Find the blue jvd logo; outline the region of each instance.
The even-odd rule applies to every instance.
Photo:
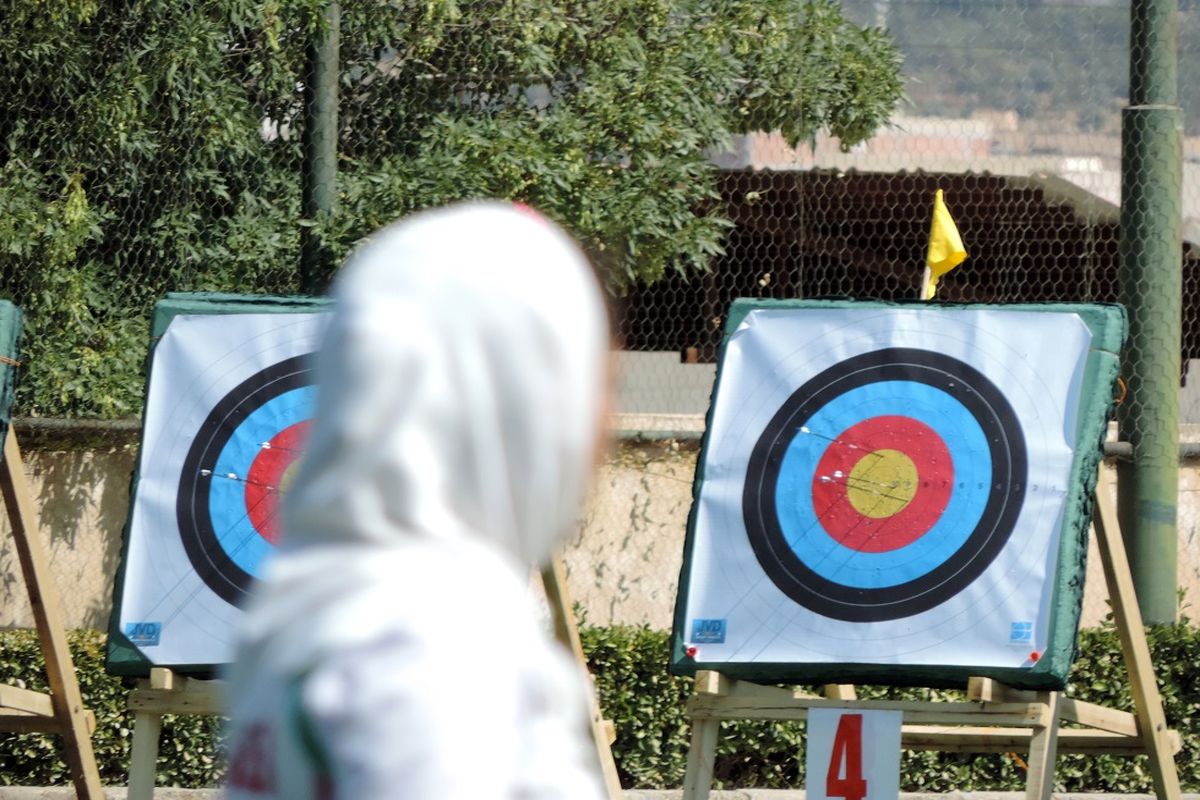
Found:
[[[138,622],[136,623],[127,623],[125,627],[125,634],[131,643],[140,646],[157,646],[160,642],[162,627],[162,623],[156,622]]]
[[[726,635],[726,619],[697,619],[693,620],[691,640],[694,643],[702,643],[706,644],[717,643],[724,643]]]
[[[1033,623],[1029,621],[1011,622],[1010,637],[1010,642],[1014,644],[1027,644],[1032,642],[1033,638]]]

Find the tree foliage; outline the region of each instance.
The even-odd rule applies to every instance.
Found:
[[[361,237],[407,211],[464,198],[490,196],[528,201],[569,227],[601,262],[615,288],[677,270],[703,269],[720,247],[726,227],[708,155],[738,132],[776,128],[797,142],[826,127],[851,146],[885,123],[900,98],[899,56],[885,33],[847,23],[833,0],[472,0],[342,0],[338,208],[331,218],[300,219],[302,98],[306,46],[320,26],[320,0],[191,0],[184,2],[81,0],[41,3],[6,0],[0,32],[0,278],[6,293],[27,310],[27,373],[20,395],[23,410],[31,413],[122,416],[138,409],[146,314],[155,299],[167,290],[296,291],[300,226],[314,227],[329,255],[324,277]]]

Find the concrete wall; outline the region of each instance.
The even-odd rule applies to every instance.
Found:
[[[567,561],[570,589],[592,623],[670,626],[696,458],[695,443],[660,442],[622,443],[601,469],[579,533],[568,542]],[[134,448],[129,445],[82,451],[48,450],[25,453],[26,467],[40,510],[40,521],[68,626],[105,628],[110,607],[112,582],[119,560],[120,539],[127,512],[129,479],[134,465]],[[1200,615],[1200,551],[1195,544],[1200,516],[1200,464],[1184,464],[1180,481],[1179,580],[1194,615]],[[25,590],[5,517],[0,523],[0,589],[3,593],[0,627],[31,626]],[[1108,610],[1103,578],[1093,544],[1089,558],[1084,625],[1097,625]]]
[[[24,460],[32,491],[40,510],[39,518],[67,627],[106,628],[111,604],[112,583],[119,561],[122,531],[127,513],[129,485],[136,455],[132,445],[99,450],[25,452]],[[27,592],[13,545],[8,517],[0,514],[0,627],[32,627]]]
[[[646,624],[658,628],[670,627],[682,555],[683,532],[691,502],[691,483],[696,461],[696,446],[653,442],[621,446],[619,453],[602,468],[596,488],[589,503],[583,529],[571,542],[567,554],[571,589],[593,623]],[[1183,464],[1180,479],[1179,585],[1185,590],[1184,614],[1200,618],[1200,548],[1196,547],[1197,527],[1200,517],[1200,463]],[[1107,593],[1093,535],[1090,542],[1082,623],[1085,627],[1098,626],[1109,611]],[[1105,467],[1111,478],[1111,464]]]

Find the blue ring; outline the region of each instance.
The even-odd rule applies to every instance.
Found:
[[[884,381],[867,384],[840,395],[814,413],[805,425],[812,433],[796,432],[783,457],[774,499],[780,527],[791,551],[819,576],[846,586],[867,589],[890,587],[918,579],[948,559],[964,545],[982,517],[987,503],[992,471],[991,456],[985,434],[974,416],[956,398],[928,384],[909,381]],[[812,486],[818,464],[832,440],[854,424],[882,415],[902,415],[918,420],[939,434],[951,455],[955,485],[946,509],[927,533],[904,547],[884,553],[861,552],[846,547],[829,535],[819,521],[812,503]]]
[[[315,408],[315,387],[308,385],[285,392],[254,410],[231,434],[215,462],[208,500],[213,527],[219,545],[235,564],[254,578],[260,578],[260,564],[275,549],[251,524],[246,506],[244,481],[261,450],[261,445],[292,425],[311,418]],[[236,475],[238,479],[223,479],[228,474]]]

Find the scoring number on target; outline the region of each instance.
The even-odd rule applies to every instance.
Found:
[[[868,789],[868,785],[863,772],[862,749],[862,714],[845,714],[840,717],[835,734],[829,765],[826,775],[826,794],[832,797],[840,797],[846,800],[866,800]]]

